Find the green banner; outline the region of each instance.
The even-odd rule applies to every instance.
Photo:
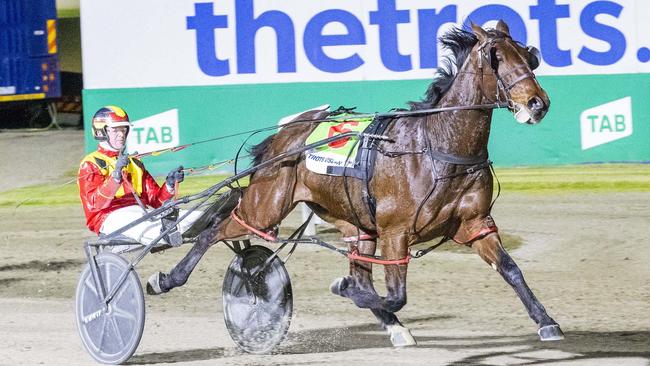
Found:
[[[83,90],[85,130],[90,131],[90,123],[93,113],[103,105],[117,105],[124,108],[138,127],[136,138],[139,143],[166,146],[177,143],[181,145],[225,136],[238,135],[193,146],[183,150],[145,158],[146,166],[155,174],[160,174],[180,164],[189,167],[198,167],[233,158],[243,143],[253,144],[260,141],[271,132],[252,136],[244,132],[264,127],[275,126],[282,117],[322,105],[356,107],[359,112],[385,112],[393,108],[405,108],[407,102],[421,99],[430,81],[425,80],[408,80],[404,81],[376,81],[333,83],[308,83],[121,89]],[[606,162],[637,162],[650,161],[650,74],[626,74],[620,75],[555,76],[539,77],[540,82],[551,98],[551,108],[545,119],[538,125],[519,125],[508,111],[502,110],[494,112],[489,150],[491,159],[499,166],[564,164]],[[86,149],[91,152],[96,145],[88,131],[86,135]],[[159,123],[156,116],[164,116]]]

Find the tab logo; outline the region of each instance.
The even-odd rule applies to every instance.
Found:
[[[132,122],[132,127],[127,139],[127,145],[129,154],[140,153],[146,153],[163,149],[172,148],[179,145],[178,108],[167,111]]]
[[[626,97],[605,104],[588,109],[582,112],[580,118],[582,150],[586,150],[591,148],[630,136],[633,132],[632,109],[631,97]]]

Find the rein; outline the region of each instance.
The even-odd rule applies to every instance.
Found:
[[[176,152],[184,149],[193,146],[239,136],[252,134],[284,128],[295,124],[312,123],[323,123],[340,121],[340,118],[325,118],[321,119],[303,119],[291,121],[279,126],[275,125],[228,135],[211,138],[173,147],[145,153],[135,153],[129,156],[139,158],[147,156],[157,156],[167,152]],[[410,111],[400,111],[381,113],[365,113],[355,114],[353,118],[392,118],[413,116],[434,114],[444,112],[467,110],[490,109],[496,109],[509,108],[509,104],[504,102],[460,106],[449,106],[426,109]],[[231,162],[235,159],[230,159],[225,162]]]

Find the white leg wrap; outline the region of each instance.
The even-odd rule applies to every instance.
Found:
[[[160,287],[160,282],[159,284],[161,272],[157,272],[149,277],[148,282],[148,287],[147,292],[152,295],[156,295],[164,293]]]
[[[386,329],[390,335],[390,339],[394,347],[398,347],[413,346],[418,344],[411,334],[409,329],[405,327],[398,325],[391,325],[386,327]]]

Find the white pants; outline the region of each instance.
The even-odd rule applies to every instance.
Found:
[[[160,235],[162,227],[161,219],[155,219],[151,221],[147,220],[140,223],[122,233],[123,235],[142,243],[139,245],[126,245],[114,246],[112,251],[116,253],[120,253],[137,249],[152,242],[156,238]],[[99,233],[105,234],[109,234],[144,216],[144,211],[138,205],[121,208],[110,213],[103,223]],[[177,225],[181,234],[188,230],[193,223],[204,213],[197,210],[191,213]],[[180,209],[178,217],[183,217],[188,211]],[[157,243],[159,245],[166,244],[166,240],[162,239]]]

